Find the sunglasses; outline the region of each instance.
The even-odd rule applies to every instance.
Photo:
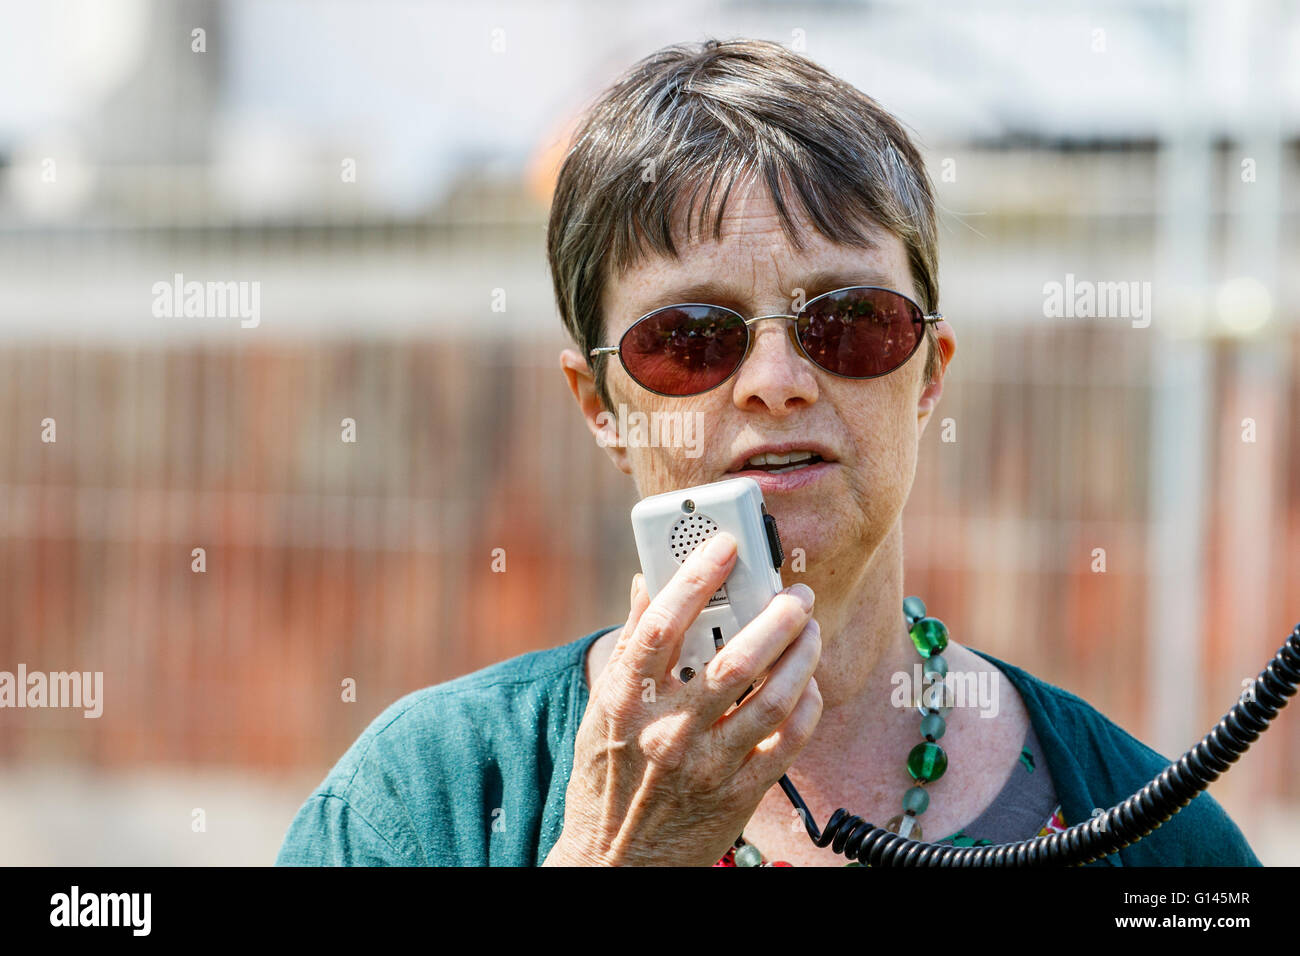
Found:
[[[868,379],[887,375],[905,364],[921,344],[926,324],[942,321],[942,313],[927,314],[911,299],[891,289],[869,286],[855,286],[827,292],[808,301],[798,315],[778,314],[746,318],[732,309],[698,302],[661,307],[641,317],[623,334],[618,345],[591,349],[590,357],[617,353],[628,375],[642,387],[657,394],[675,397],[698,395],[718,387],[735,374],[748,354],[753,340],[750,326],[764,319],[794,319],[788,330],[801,353],[817,367],[838,377]]]

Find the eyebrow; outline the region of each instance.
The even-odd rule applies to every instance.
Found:
[[[642,316],[663,307],[691,302],[713,304],[739,303],[747,299],[750,289],[723,279],[711,278],[676,286],[637,306],[636,316]],[[804,275],[801,282],[793,288],[803,289],[805,301],[826,292],[853,286],[881,286],[894,289],[895,279],[879,269],[866,268],[862,269],[820,269]]]

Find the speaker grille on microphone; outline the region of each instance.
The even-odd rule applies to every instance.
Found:
[[[675,559],[679,564],[684,562],[693,550],[719,530],[717,525],[710,517],[697,513],[692,513],[678,520],[670,532],[670,548]]]

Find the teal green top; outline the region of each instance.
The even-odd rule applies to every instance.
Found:
[[[279,865],[539,866],[560,835],[576,732],[589,699],[584,666],[588,647],[610,627],[557,648],[528,653],[405,696],[384,710],[351,746],[295,815],[277,858]],[[1076,696],[982,652],[975,651],[1006,674],[1023,699],[1045,755],[1067,826],[1089,819],[1094,808],[1109,808],[1134,793],[1170,763]],[[1145,839],[1090,866],[1261,866],[1238,827],[1210,795],[1206,791]]]

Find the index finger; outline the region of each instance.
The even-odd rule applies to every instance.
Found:
[[[633,634],[619,658],[618,665],[636,676],[637,681],[648,675],[660,680],[668,673],[669,667],[679,650],[686,631],[724,582],[734,566],[737,554],[736,540],[729,532],[720,531],[694,550],[659,593],[653,597],[637,623]]]

